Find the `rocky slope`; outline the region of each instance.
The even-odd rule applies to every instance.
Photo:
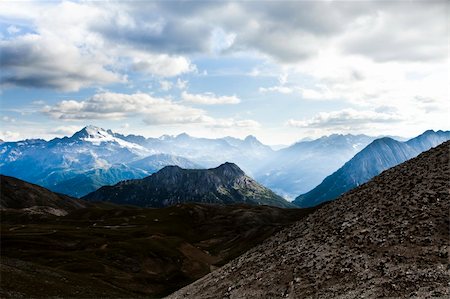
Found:
[[[337,200],[326,205],[288,229],[283,230],[266,241],[214,272],[173,294],[169,298],[371,298],[377,297],[402,298],[426,298],[435,297],[448,298],[450,275],[448,268],[449,234],[449,221],[448,212],[450,207],[449,184],[450,173],[449,158],[450,142],[447,142],[384,172],[367,183],[353,190]]]
[[[323,180],[322,183],[310,191],[297,197],[293,202],[301,207],[309,207],[314,206],[326,201],[332,200],[344,193],[366,182],[383,171],[414,157],[421,153],[450,139],[450,131],[433,131],[429,130],[418,136],[405,142],[400,142],[388,137],[378,139],[374,141],[357,154],[338,170]]]
[[[8,176],[0,175],[1,188],[0,189],[0,209],[4,210],[8,209],[21,210],[25,212],[37,214],[47,213],[57,215],[64,215],[73,210],[86,207],[83,202],[64,195],[54,193],[42,187]]]
[[[124,181],[112,186],[105,186],[82,198],[91,201],[106,201],[118,204],[126,204],[147,207],[160,207],[189,202],[223,204],[234,204],[241,203],[255,205],[268,205],[280,207],[296,207],[249,177],[236,165],[232,163],[225,163],[216,168],[208,169],[183,169],[177,166],[168,166],[154,174],[143,179]]]

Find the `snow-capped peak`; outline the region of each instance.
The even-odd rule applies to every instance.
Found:
[[[124,140],[113,135],[115,134],[111,131],[106,131],[105,129],[90,125],[89,125],[73,135],[71,139],[76,139],[91,143],[95,145],[99,145],[104,142],[110,142],[119,144],[120,147],[124,147],[141,151],[146,152],[146,149],[140,145],[130,142]]]

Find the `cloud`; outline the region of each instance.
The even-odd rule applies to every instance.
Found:
[[[2,119],[1,120],[4,122],[9,122],[13,123],[17,121],[16,120],[15,118],[12,118],[8,116],[4,116],[0,118]]]
[[[259,88],[259,92],[263,93],[272,92],[276,92],[284,94],[290,94],[294,92],[294,89],[290,87],[279,85],[281,86],[277,86],[267,87],[268,88],[261,87]]]
[[[208,124],[209,127],[218,128],[242,128],[255,129],[261,127],[261,125],[259,122],[252,120],[244,120],[224,119],[220,119],[212,122]]]
[[[7,32],[11,35],[13,35],[18,33],[22,30],[16,26],[12,25],[11,25],[7,27]]]
[[[151,124],[182,123],[201,118],[205,113],[203,110],[195,109],[160,98],[156,98],[144,93],[126,94],[107,92],[97,94],[83,101],[67,100],[62,101],[53,106],[46,106],[43,110],[44,113],[58,119],[69,120],[92,119],[123,119],[130,116],[138,115],[142,115],[146,123]]]
[[[171,89],[173,85],[173,83],[169,81],[165,80],[163,80],[159,82],[160,86],[160,89],[164,91],[167,91]]]
[[[266,57],[284,66],[292,66],[304,63],[316,58],[323,52],[332,50],[344,56],[358,55],[379,63],[390,62],[444,61],[448,54],[447,34],[449,29],[447,14],[449,6],[448,1],[425,3],[414,1],[389,3],[376,1],[363,1],[356,4],[339,1],[287,1],[282,4],[268,1],[261,3],[251,1],[235,2],[212,1],[207,3],[158,1],[145,2],[116,2],[108,3],[63,1],[56,3],[0,3],[0,16],[15,34],[1,41],[3,75],[2,82],[7,85],[53,88],[63,90],[77,90],[84,87],[122,82],[130,71],[162,77],[172,77],[195,71],[195,66],[188,57],[204,57],[212,54],[221,55],[244,53]],[[20,24],[21,32],[34,32],[18,35],[16,24]],[[22,25],[27,25],[30,30],[24,30]]]
[[[194,65],[191,64],[190,60],[182,56],[172,56],[165,54],[135,53],[132,61],[131,66],[132,70],[162,77],[171,77],[194,71],[196,69]]]
[[[54,118],[64,120],[96,120],[100,119],[113,120],[140,117],[146,125],[153,125],[198,124],[213,127],[254,127],[256,123],[254,120],[217,119],[210,117],[204,110],[190,107],[170,100],[160,98],[156,98],[144,93],[127,94],[106,92],[97,94],[83,101],[67,100],[62,101],[52,106],[45,106],[42,112]]]
[[[176,85],[177,88],[182,90],[187,88],[188,84],[188,81],[186,80],[182,80],[179,78],[178,78],[175,85]]]
[[[1,131],[0,134],[0,139],[4,141],[11,141],[18,140],[21,134],[19,132],[9,131]]]
[[[80,126],[59,126],[52,129],[51,129],[49,133],[52,134],[67,136],[72,135],[81,129]]]
[[[446,59],[448,55],[448,43],[446,37],[449,31],[449,22],[445,21],[448,16],[449,3],[412,1],[413,2],[377,3],[378,9],[370,9],[362,15],[353,19],[351,23],[352,29],[344,34],[339,42],[343,51],[352,54],[359,54],[379,62],[394,61],[418,61],[441,60]]]
[[[360,127],[376,123],[386,124],[389,123],[393,123],[402,121],[402,119],[399,115],[372,111],[359,111],[351,108],[337,111],[320,113],[308,120],[294,120],[292,119],[287,121],[287,125],[292,127],[309,128],[332,129],[349,129],[351,128],[356,129]]]
[[[35,34],[26,34],[11,40],[4,40],[0,41],[0,65],[3,71],[0,76],[2,85],[15,85],[28,87],[51,88],[67,91],[75,91],[81,88],[98,84],[107,84],[117,82],[123,82],[124,80],[120,75],[103,67],[103,65],[88,55],[81,55],[79,49],[69,44],[63,43],[57,39],[48,38]]]
[[[180,97],[184,100],[183,101],[192,103],[208,105],[229,104],[236,104],[240,103],[240,99],[236,96],[235,95],[231,96],[217,96],[213,93],[194,94],[190,94],[185,91],[183,91]]]

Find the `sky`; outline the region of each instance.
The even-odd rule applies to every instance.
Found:
[[[450,129],[449,73],[450,1],[169,1],[7,1],[0,1],[0,138],[9,141],[31,138],[47,139],[69,135],[90,124],[122,133],[156,137],[166,134],[173,135],[185,132],[193,136],[215,138],[226,136],[243,137],[252,134],[266,144],[289,144],[306,137],[317,137],[334,133],[348,134],[389,135],[413,137],[428,129]]]

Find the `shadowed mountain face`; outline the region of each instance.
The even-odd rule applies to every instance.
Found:
[[[12,178],[2,177],[1,238],[0,272],[1,278],[0,298],[152,298],[166,295],[200,278],[251,248],[283,228],[311,213],[315,209],[283,209],[266,206],[232,205],[201,205],[197,204],[177,205],[160,209],[135,208],[104,203],[88,203],[86,208],[82,209],[69,198],[55,194],[43,188]],[[51,210],[64,208],[70,214],[42,213],[30,212],[27,208],[37,206]],[[232,167],[224,171],[224,176],[234,176],[239,170]]]
[[[232,261],[223,267],[167,298],[276,298],[280,297],[299,298],[429,298],[433,297],[446,298],[450,295],[448,285],[450,278],[448,270],[449,230],[448,212],[450,208],[450,168],[449,161],[450,141],[421,154],[417,157],[384,172],[367,183],[347,193],[335,201],[327,204],[289,228],[285,229]]]
[[[405,142],[400,142],[390,138],[385,137],[374,141],[355,156],[342,167],[332,174],[324,179],[322,183],[310,191],[297,197],[293,202],[299,206],[304,207],[309,207],[314,206],[326,201],[332,200],[344,193],[368,181],[385,170],[401,163],[416,156],[420,153],[444,142],[450,139],[450,132],[436,131],[427,131],[417,137]]]
[[[94,192],[82,198],[91,201],[106,201],[118,204],[126,204],[147,207],[160,207],[189,202],[223,204],[233,204],[242,203],[254,205],[268,205],[280,207],[296,207],[249,177],[236,165],[232,163],[226,163],[216,168],[208,169],[185,169],[175,166],[168,166],[154,174],[143,179],[124,181],[112,186],[105,186]]]
[[[83,202],[64,195],[54,193],[42,187],[8,176],[0,175],[1,186],[0,191],[0,209],[19,209],[25,212],[33,214],[44,214],[65,215],[70,211],[86,207],[86,206]]]

